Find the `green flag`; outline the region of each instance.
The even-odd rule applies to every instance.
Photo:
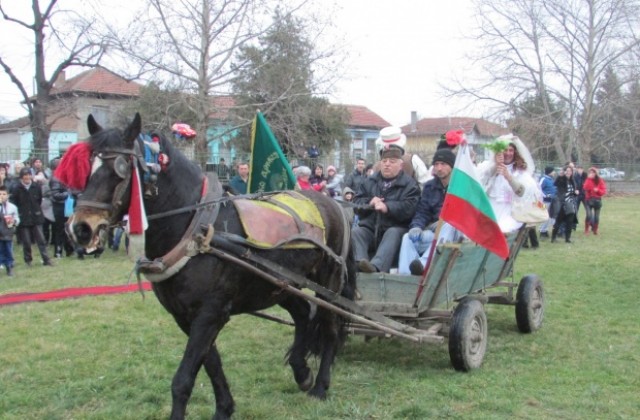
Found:
[[[247,193],[267,192],[269,191],[293,189],[296,183],[296,179],[291,168],[278,143],[275,137],[261,112],[257,112],[256,116],[253,122],[251,134],[251,154],[250,171],[248,183]]]

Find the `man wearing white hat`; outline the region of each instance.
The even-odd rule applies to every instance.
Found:
[[[416,180],[403,172],[403,160],[404,150],[395,144],[383,148],[380,153],[381,169],[363,181],[358,190],[353,202],[364,207],[356,210],[359,216],[359,224],[352,229],[352,243],[355,259],[358,263],[359,270],[363,272],[389,272],[394,259],[398,252],[403,235],[407,232],[409,223],[415,212],[416,207],[420,198],[420,189]],[[369,251],[374,253],[373,259],[369,260]]]
[[[417,180],[421,188],[432,177],[426,165],[417,154],[404,153],[403,158],[403,171],[410,176]],[[400,128],[395,126],[390,126],[382,129],[376,142],[377,149],[380,151],[385,147],[392,145],[395,145],[405,149],[406,141],[406,136],[402,132]],[[375,171],[379,170],[378,166],[374,170]]]

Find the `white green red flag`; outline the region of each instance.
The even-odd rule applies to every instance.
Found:
[[[477,175],[476,168],[471,159],[468,144],[461,144],[458,152],[441,212],[440,218],[460,231],[472,241],[492,252],[505,260],[509,255],[509,250],[504,233],[500,229],[494,211]]]

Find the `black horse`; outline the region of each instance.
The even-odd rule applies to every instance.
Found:
[[[288,360],[299,388],[317,398],[324,399],[330,382],[330,369],[338,349],[344,338],[343,319],[331,312],[290,293],[282,293],[280,288],[259,275],[264,268],[251,259],[251,254],[261,261],[268,261],[351,299],[355,288],[355,268],[350,250],[349,227],[339,206],[330,198],[314,192],[303,192],[320,212],[325,228],[326,245],[292,249],[280,247],[259,249],[242,243],[246,235],[233,200],[237,198],[221,194],[214,204],[201,207],[193,204],[202,201],[203,173],[165,138],[160,137],[162,168],[152,186],[155,193],[144,196],[144,205],[150,222],[145,234],[145,256],[152,264],[146,267],[153,271],[155,262],[172,254],[203,209],[208,209],[213,227],[198,233],[201,226],[197,227],[194,235],[206,241],[195,255],[191,255],[184,266],[164,280],[153,283],[153,289],[158,299],[189,338],[182,360],[172,381],[172,419],[183,419],[198,370],[203,366],[211,380],[216,400],[215,419],[228,419],[234,411],[234,402],[224,374],[220,356],[216,347],[216,338],[232,315],[252,312],[278,304],[290,313],[295,325],[294,343],[288,353]],[[90,115],[88,119],[91,172],[73,215],[67,225],[67,231],[74,241],[87,248],[104,246],[104,231],[122,218],[129,208],[132,181],[136,176],[142,183],[146,166],[140,155],[138,136],[141,130],[141,117],[137,114],[125,131],[117,129],[102,129]],[[316,379],[307,364],[307,358],[312,353],[319,355],[320,363]],[[236,264],[222,257],[238,247],[244,264]],[[273,220],[263,220],[264,224],[276,229]],[[218,252],[220,243],[228,245],[223,252]],[[213,185],[210,190],[220,189],[220,185]],[[171,273],[163,266],[159,271]]]

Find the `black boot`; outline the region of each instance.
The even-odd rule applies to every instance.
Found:
[[[552,236],[551,241],[552,243],[556,242],[556,238],[558,233],[558,228],[554,227],[552,230]]]
[[[567,229],[565,232],[565,242],[568,243],[572,243],[571,238],[572,231],[571,229]]]
[[[7,266],[6,269],[7,276],[12,277],[13,275],[13,268],[9,266]]]

